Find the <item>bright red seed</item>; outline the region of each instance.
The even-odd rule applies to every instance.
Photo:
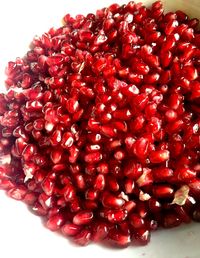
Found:
[[[154,163],[161,163],[166,161],[169,160],[169,151],[167,150],[161,150],[157,151],[153,151],[150,153],[150,157],[149,157],[151,162]]]
[[[88,224],[92,221],[93,217],[93,213],[89,211],[82,211],[80,212],[74,216],[73,221],[74,224],[79,225],[83,225]]]
[[[67,236],[73,236],[78,234],[81,230],[81,226],[76,225],[72,223],[70,224],[71,223],[63,225],[61,229],[63,234]]]

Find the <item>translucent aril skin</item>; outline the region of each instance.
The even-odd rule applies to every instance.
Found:
[[[161,2],[157,1],[148,8],[141,4],[132,1],[122,6],[115,4],[97,11],[96,14],[78,15],[74,18],[67,14],[63,19],[64,25],[57,29],[52,28],[41,36],[33,39],[30,49],[24,58],[19,58],[8,63],[6,70],[7,77],[6,82],[7,92],[0,95],[0,189],[6,190],[9,196],[17,200],[22,200],[29,205],[35,214],[44,217],[47,227],[53,231],[61,231],[64,236],[71,236],[76,243],[84,246],[93,241],[97,242],[102,241],[124,248],[131,243],[148,244],[151,232],[159,227],[170,228],[192,220],[200,221],[200,84],[199,76],[200,38],[198,27],[198,19],[191,19],[181,11],[165,13]]]

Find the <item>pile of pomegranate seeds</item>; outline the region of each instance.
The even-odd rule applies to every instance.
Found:
[[[158,0],[150,8],[131,2],[122,6],[115,4],[86,16],[78,15],[73,19],[68,13],[64,18],[64,26],[58,29],[51,29],[40,37],[34,37],[30,50],[24,58],[17,58],[15,62],[9,62],[6,70],[7,78],[7,92],[0,94],[0,163],[0,188],[5,189],[10,197],[23,201],[29,205],[35,214],[44,217],[47,227],[53,231],[60,231],[66,236],[71,236],[77,244],[86,245],[91,241],[102,241],[123,247],[133,243],[147,244],[150,239],[150,232],[160,227],[171,228],[192,220],[200,221],[200,82],[199,78],[200,64],[200,32],[197,28],[199,19],[191,19],[181,11],[171,12],[164,14],[162,3]]]

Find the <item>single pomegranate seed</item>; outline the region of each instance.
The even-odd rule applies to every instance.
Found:
[[[133,179],[127,179],[125,182],[125,193],[128,194],[132,193],[134,190],[135,184]]]
[[[115,137],[117,133],[117,130],[111,126],[109,126],[105,125],[101,127],[101,133],[108,137]]]
[[[142,171],[142,167],[140,163],[135,163],[135,161],[129,161],[129,163],[127,163],[124,169],[124,175],[128,177],[129,178],[137,179],[140,175],[141,177]]]
[[[178,177],[176,178],[182,181],[186,181],[187,182],[188,180],[196,177],[196,172],[185,167],[181,167],[179,168],[175,171],[175,175]]]
[[[48,219],[46,226],[48,226],[46,227],[53,231],[57,231],[59,228],[60,230],[60,228],[64,222],[63,216],[59,215],[56,215]]]
[[[193,220],[198,221],[196,222],[200,222],[200,209],[198,206],[194,211],[192,216]]]
[[[88,189],[85,194],[85,198],[88,200],[92,200],[92,201],[97,199],[99,194],[100,193],[96,190],[90,189]]]
[[[137,229],[138,228],[143,228],[144,226],[144,220],[136,214],[131,214],[130,217],[130,222],[133,227]]]
[[[178,21],[176,20],[170,20],[167,24],[165,30],[166,35],[170,35],[175,29],[178,25]]]
[[[192,179],[189,184],[190,190],[195,196],[199,196],[200,188],[200,181],[197,177],[197,179]]]
[[[172,178],[174,174],[173,170],[166,167],[161,167],[157,168],[152,171],[154,179],[157,181],[166,181],[171,179],[169,178]]]
[[[68,202],[74,200],[76,196],[74,187],[70,184],[68,184],[64,187],[63,191],[65,200]]]
[[[107,216],[108,221],[112,223],[117,223],[121,222],[125,220],[127,216],[127,211],[122,209],[117,209],[119,210],[109,210]]]
[[[74,224],[73,223],[69,224],[71,223],[63,225],[61,229],[63,234],[67,236],[74,236],[76,235],[81,231],[82,227]]]
[[[103,174],[99,174],[96,178],[95,182],[94,187],[96,190],[103,190],[105,186],[105,176]]]
[[[103,240],[107,237],[108,233],[108,227],[105,223],[102,223],[98,224],[95,228],[94,226],[94,231],[92,239],[96,242]]]
[[[150,236],[150,231],[146,229],[142,228],[143,229],[139,229],[135,230],[134,235],[134,239],[135,237],[136,242],[142,245],[144,245],[148,244],[148,243],[150,240],[151,234]]]
[[[62,138],[62,147],[64,148],[68,148],[72,146],[74,142],[73,135],[69,132],[68,132],[64,134]]]
[[[172,213],[170,214],[166,214],[163,219],[163,226],[166,228],[170,228],[178,226],[181,224],[181,220],[177,217],[178,216]]]
[[[97,152],[95,152],[85,155],[85,159],[84,157],[85,162],[90,163],[95,163],[99,162],[102,158],[102,157],[101,153]]]
[[[118,198],[113,195],[109,194],[110,193],[105,193],[102,199],[102,203],[104,207],[111,208],[120,208],[125,202],[122,198]]]
[[[15,187],[11,189],[8,191],[8,195],[12,198],[16,200],[20,200],[24,199],[25,195],[26,195],[27,189],[23,186],[17,186],[19,187]]]
[[[36,201],[32,207],[32,209],[33,213],[39,216],[46,216],[47,215],[47,211],[37,202]]]
[[[22,153],[23,159],[27,161],[28,160],[30,160],[36,152],[37,150],[36,151],[36,146],[32,144],[27,144]]]
[[[107,189],[109,189],[111,191],[115,192],[119,191],[119,189],[120,187],[118,182],[116,178],[115,177],[110,175],[110,177],[108,174],[107,178],[107,182],[106,180],[107,185]]]
[[[50,155],[51,159],[54,164],[56,164],[60,162],[62,157],[62,152],[63,154],[62,150],[53,150]]]
[[[158,186],[154,186],[153,189],[153,193],[155,197],[162,198],[168,198],[172,197],[174,193],[174,189],[171,187],[167,185],[156,185]]]
[[[125,234],[119,231],[119,230],[114,229],[110,231],[108,237],[110,241],[111,244],[115,246],[126,247],[130,244],[131,240],[130,236],[129,234]]]
[[[159,213],[161,209],[161,205],[160,202],[153,198],[150,198],[148,202],[149,204],[149,208],[152,213],[158,214]]]
[[[197,79],[198,75],[197,68],[196,70],[194,66],[185,66],[183,69],[183,76],[188,80],[193,80]]]
[[[91,239],[91,232],[89,230],[85,229],[82,229],[84,230],[80,230],[82,231],[76,235],[73,240],[74,240],[75,243],[79,245],[84,246],[88,245]]]
[[[54,201],[52,197],[53,196],[49,196],[44,193],[41,193],[38,198],[38,201],[45,210],[46,210],[53,207],[54,203]]]
[[[153,151],[150,153],[150,157],[149,157],[151,162],[154,163],[161,163],[166,161],[169,160],[169,151],[167,150],[161,150],[157,151]]]
[[[76,225],[83,225],[88,224],[92,221],[93,217],[93,213],[89,211],[82,211],[78,213],[74,216],[73,221],[73,223]]]
[[[33,193],[27,193],[24,197],[23,201],[28,205],[31,205],[32,206],[35,202],[37,199],[37,195]]]
[[[179,206],[176,206],[174,209],[176,212],[181,221],[183,221],[185,223],[190,223],[191,221],[191,219],[183,207]]]
[[[47,178],[42,182],[42,188],[45,193],[50,196],[51,195],[52,195],[54,188],[54,182],[51,180]]]
[[[146,157],[148,153],[149,142],[148,139],[142,137],[142,138],[136,140],[133,147],[133,151],[134,153],[137,157],[142,159]]]

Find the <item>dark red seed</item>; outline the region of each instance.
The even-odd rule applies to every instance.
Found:
[[[114,229],[110,231],[108,237],[110,241],[111,244],[115,246],[122,247],[126,247],[130,244],[131,240],[131,239],[129,234],[125,234],[119,231],[119,230]]]
[[[200,222],[200,208],[199,207],[195,207],[197,208],[193,211],[193,213],[192,217],[194,221]]]
[[[137,243],[141,244],[139,245],[144,245],[148,244],[148,243],[150,240],[151,234],[150,236],[150,231],[148,229],[142,228],[140,229],[138,229],[134,231],[134,237]]]
[[[181,224],[181,221],[176,214],[170,213],[172,214],[166,214],[163,219],[163,226],[166,228],[170,228],[178,226]]]
[[[137,229],[139,228],[143,228],[145,224],[144,220],[138,215],[136,214],[131,214],[129,218],[130,220],[131,225],[135,228]]]

